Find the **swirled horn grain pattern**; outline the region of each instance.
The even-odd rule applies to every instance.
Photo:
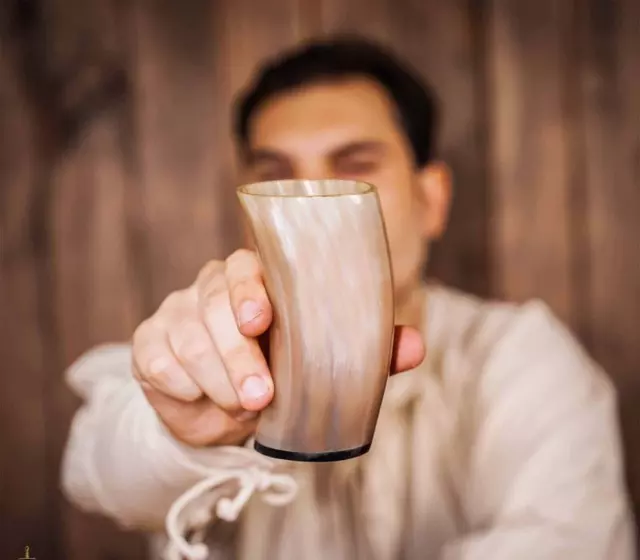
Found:
[[[273,456],[301,460],[337,460],[365,452],[371,443],[388,375],[393,341],[394,313],[392,275],[387,242],[378,196],[374,187],[363,183],[342,180],[308,181],[260,182],[239,188],[238,195],[251,227],[262,263],[265,283],[274,311],[274,319],[270,332],[270,365],[275,385],[275,399],[261,415],[256,435],[257,449]]]

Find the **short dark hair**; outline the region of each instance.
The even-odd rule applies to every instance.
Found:
[[[267,101],[276,96],[314,83],[360,77],[370,78],[381,85],[388,92],[396,107],[400,124],[410,143],[416,164],[420,167],[424,166],[434,157],[438,112],[436,97],[431,87],[420,79],[412,68],[398,60],[394,54],[374,42],[354,36],[341,36],[311,41],[281,54],[260,67],[254,80],[246,91],[237,98],[235,106],[234,133],[243,154],[248,151],[250,121],[257,110]]]

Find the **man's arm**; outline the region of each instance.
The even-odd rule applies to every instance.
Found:
[[[468,487],[464,489],[464,508],[471,523],[465,536],[445,547],[440,560],[631,560],[635,557],[633,528],[624,482],[615,393],[609,380],[586,355],[562,325],[540,304],[525,306],[486,361],[478,387],[473,444],[469,460]]]
[[[99,347],[79,359],[67,372],[67,380],[73,391],[83,399],[83,405],[74,418],[62,466],[62,486],[67,497],[76,505],[85,510],[109,516],[125,526],[141,529],[154,530],[162,528],[169,508],[175,499],[192,485],[217,470],[244,468],[261,463],[262,459],[257,453],[247,453],[247,458],[229,452],[229,448],[194,448],[179,442],[171,436],[159,420],[131,373],[131,348],[125,345]]]
[[[273,397],[273,380],[258,340],[271,324],[273,313],[262,279],[260,261],[255,253],[240,249],[225,261],[211,261],[205,265],[192,285],[169,295],[151,317],[141,323],[134,333],[132,347],[121,346],[99,349],[79,360],[68,372],[69,386],[86,401],[74,420],[63,467],[63,486],[74,502],[86,509],[107,514],[124,524],[139,527],[159,527],[172,502],[193,484],[207,477],[207,484],[234,475],[244,478],[248,489],[257,486],[245,471],[248,466],[262,467],[250,471],[264,483],[264,472],[274,469],[275,461],[240,446],[254,433],[259,412],[267,406]],[[424,358],[424,347],[420,333],[410,327],[397,327],[392,369],[399,371],[411,369]]]

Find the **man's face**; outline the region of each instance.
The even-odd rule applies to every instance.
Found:
[[[277,96],[258,109],[251,122],[249,141],[250,150],[245,178],[248,182],[282,179],[309,179],[342,178],[361,180],[375,185],[378,189],[389,240],[397,297],[407,297],[419,282],[424,261],[427,241],[441,233],[447,213],[448,195],[443,174],[434,168],[417,169],[409,143],[396,118],[392,100],[381,86],[366,78],[312,85],[293,92]]]

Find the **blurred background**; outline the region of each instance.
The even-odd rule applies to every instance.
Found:
[[[59,464],[70,420],[79,403],[64,386],[63,370],[86,349],[101,342],[126,340],[171,290],[189,285],[202,264],[242,246],[243,232],[233,190],[235,162],[229,131],[229,102],[260,59],[305,38],[333,31],[355,31],[389,43],[433,83],[443,102],[444,118],[441,153],[454,169],[457,191],[450,230],[433,257],[430,275],[477,295],[521,300],[542,297],[568,323],[612,377],[620,391],[629,483],[637,503],[640,496],[640,71],[640,2],[636,0],[135,0],[2,0],[0,7],[0,493],[0,552],[6,559],[21,556],[26,545],[41,560],[144,558],[144,539],[121,531],[108,521],[81,514],[66,503],[58,491]]]

